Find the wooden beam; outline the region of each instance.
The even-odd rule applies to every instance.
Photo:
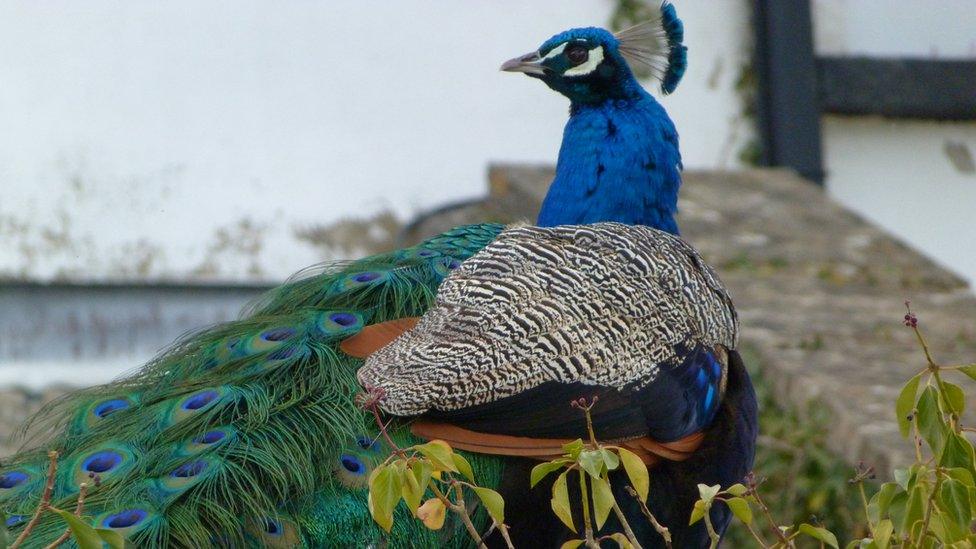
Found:
[[[944,120],[976,120],[976,61],[967,60],[949,61],[903,58],[835,57],[819,57],[816,62],[821,102],[825,112],[850,115],[878,115],[887,117]]]
[[[763,145],[761,160],[764,165],[790,167],[807,179],[822,184],[824,177],[822,163],[820,117],[821,110],[818,98],[810,6],[809,0],[753,0],[756,38],[756,66],[759,82],[757,113],[759,130]]]

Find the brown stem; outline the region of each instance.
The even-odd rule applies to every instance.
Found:
[[[920,531],[923,537],[928,530],[933,508],[935,507],[935,498],[939,491],[942,482],[942,478],[937,472],[936,477],[936,483],[931,494],[929,496],[923,521],[922,526]],[[921,542],[919,542],[919,546],[921,547]]]
[[[938,367],[938,364],[934,360],[931,355],[928,345],[925,339],[920,331],[917,326],[912,326],[913,330],[917,338],[923,349],[927,362],[930,367]]]
[[[459,488],[455,483],[452,487],[457,490],[458,503],[452,502],[432,481],[429,486],[437,498],[443,502],[448,509],[458,514],[470,535],[480,549],[488,549],[468,515],[465,507],[463,497]]]
[[[647,518],[656,531],[661,535],[664,540],[667,549],[672,549],[672,543],[669,529],[658,522],[655,516],[649,510],[644,501],[641,500],[638,493],[631,487],[627,485],[626,489],[630,495],[636,499],[642,512]]]
[[[754,487],[751,494],[755,497],[756,501],[769,524],[771,529],[779,540],[786,546],[790,545],[789,541],[785,535],[780,529],[772,516],[768,507],[759,495],[758,488]]]
[[[875,535],[873,526],[870,520],[869,513],[869,507],[868,502],[864,488],[864,484],[863,480],[857,481],[860,496],[865,513],[865,517],[869,531],[873,539]]]
[[[24,530],[9,547],[9,549],[17,549],[24,541],[36,526],[40,520],[42,513],[47,510],[49,506],[57,469],[57,465],[58,451],[48,451],[49,463],[46,482],[42,497],[34,514]]]
[[[754,528],[750,523],[744,523],[747,529],[757,542],[759,546],[765,549],[769,547],[766,542]]]
[[[589,500],[588,489],[585,471],[579,470],[580,481],[581,497],[583,509],[584,528],[586,544],[587,547],[593,549],[599,549],[599,544],[597,544],[594,538],[589,509],[590,502]]]
[[[498,525],[498,529],[504,540],[508,549],[514,549],[514,546],[509,535],[507,526],[503,524]]]
[[[615,500],[614,499],[612,507],[624,530],[625,534],[635,549],[642,549],[642,546],[637,539],[629,524],[624,514]]]
[[[88,488],[88,483],[81,483],[79,486],[79,493],[74,514],[75,516],[80,517],[83,510]],[[71,529],[69,526],[57,540],[45,547],[45,549],[53,549],[59,546],[69,539],[71,534]]]
[[[404,456],[405,454],[403,450],[399,448],[397,444],[392,440],[387,431],[387,424],[384,424],[380,415],[377,403],[373,402],[367,407],[372,413],[374,417],[381,434],[394,453],[400,456]]]
[[[710,540],[709,549],[716,549],[720,540],[719,536],[714,529],[710,516],[710,507],[705,509],[703,517]]]

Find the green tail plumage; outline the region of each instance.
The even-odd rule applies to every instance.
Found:
[[[91,488],[84,508],[97,526],[116,529],[139,547],[163,546],[293,547],[364,546],[384,538],[367,512],[365,482],[370,469],[388,453],[377,440],[373,420],[354,406],[355,372],[361,362],[342,353],[337,345],[369,324],[423,313],[432,302],[439,284],[452,269],[490,242],[503,227],[489,224],[456,228],[415,247],[329,267],[305,274],[268,293],[245,312],[244,318],[184,338],[133,375],[117,382],[81,391],[52,404],[29,422],[30,448],[0,463],[0,504],[16,534],[36,507],[45,482],[48,449],[60,452],[53,505],[73,510],[79,484],[99,477],[99,486]],[[388,540],[391,546],[467,545],[471,542],[462,532],[428,532],[414,520],[398,520]],[[51,514],[33,530],[28,546],[43,546],[59,536],[65,526]],[[499,460],[471,455],[483,486],[496,484],[501,473]],[[399,428],[392,435],[407,444],[411,435]]]

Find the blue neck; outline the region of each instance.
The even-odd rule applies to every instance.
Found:
[[[662,105],[637,85],[630,98],[610,100],[595,105],[573,104],[560,149],[555,178],[543,203],[537,222],[541,226],[591,223],[613,221],[637,225],[644,225],[678,234],[675,218],[681,166],[677,132]]]

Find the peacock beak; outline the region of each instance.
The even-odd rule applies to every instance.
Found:
[[[530,75],[543,75],[545,71],[542,65],[542,59],[538,52],[533,52],[508,60],[501,65],[500,70],[508,72],[521,72]]]

